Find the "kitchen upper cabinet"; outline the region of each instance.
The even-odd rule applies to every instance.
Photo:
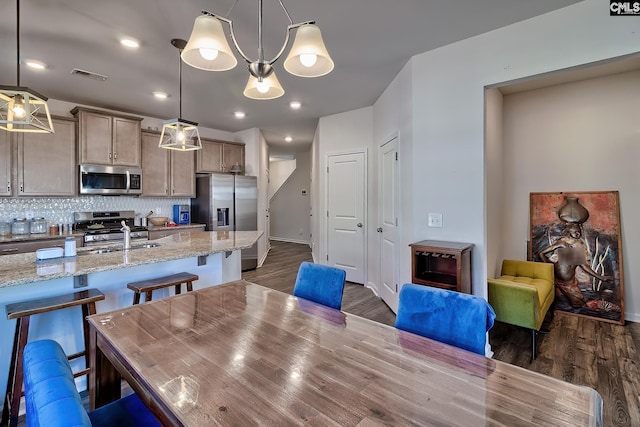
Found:
[[[241,169],[240,174],[244,174],[244,145],[239,144],[223,143],[223,172],[230,172],[232,167],[237,163]]]
[[[196,172],[201,173],[207,173],[222,172],[222,151],[223,143],[218,141],[212,140],[201,139],[202,145],[202,149],[198,151],[196,155],[197,163]]]
[[[244,144],[213,140],[202,139],[202,150],[197,151],[197,162],[196,173],[203,173],[230,172],[231,167],[237,162],[241,168],[241,173],[244,173]]]
[[[77,181],[78,169],[76,159],[76,141],[75,134],[76,120],[53,118],[55,133],[16,133],[14,139],[17,146],[17,182],[18,186],[16,196],[75,196],[77,192]]]
[[[142,135],[142,169],[143,173],[142,184],[142,195],[147,196],[195,197],[195,164],[193,151],[184,151],[171,150],[158,147],[160,134],[144,131]]]
[[[90,109],[75,108],[70,112],[78,118],[78,135],[79,163],[86,164],[118,165],[129,166],[141,166],[141,146],[140,127],[141,118],[115,115]]]
[[[11,162],[12,157],[11,153],[12,149],[10,137],[10,133],[6,131],[0,130],[0,196],[11,196],[12,192]]]
[[[171,152],[170,159],[171,157],[171,195],[175,197],[195,197],[195,172],[194,151],[182,151],[170,150]]]

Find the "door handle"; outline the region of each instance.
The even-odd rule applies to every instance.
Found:
[[[363,224],[361,223],[357,223],[356,226],[360,228],[364,227],[363,226]]]
[[[378,227],[376,231],[380,233],[384,231],[383,230],[382,227]]]

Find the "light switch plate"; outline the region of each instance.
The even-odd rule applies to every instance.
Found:
[[[440,213],[429,213],[428,216],[428,226],[431,227],[441,228],[443,227],[442,222],[442,214]]]

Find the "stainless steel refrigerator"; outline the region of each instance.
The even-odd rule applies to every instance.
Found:
[[[191,200],[191,208],[192,222],[205,223],[207,231],[252,231],[257,230],[257,177],[225,174],[209,174],[196,177],[196,198]],[[242,271],[250,270],[257,268],[257,243],[248,249],[243,249],[241,253],[242,261]]]

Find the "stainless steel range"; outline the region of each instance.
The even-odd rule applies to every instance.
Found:
[[[132,240],[148,240],[148,232],[146,227],[134,225],[135,211],[105,211],[103,212],[74,212],[74,220],[76,231],[85,233],[84,238],[84,246],[94,246],[107,243],[121,243],[124,239],[124,233],[121,229],[123,219],[130,228]]]

